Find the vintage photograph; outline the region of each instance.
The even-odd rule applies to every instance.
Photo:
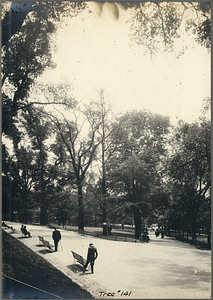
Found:
[[[85,1],[1,1],[1,66],[2,150],[1,154],[2,170],[2,209],[1,213],[2,233],[2,299],[211,299],[211,155],[211,2],[145,1]]]

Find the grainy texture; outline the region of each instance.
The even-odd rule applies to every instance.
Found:
[[[2,235],[3,265],[2,270],[3,274],[38,288],[66,299],[78,299],[93,298],[91,294],[81,288],[70,279],[68,278],[61,272],[55,268],[43,258],[38,256],[34,252],[19,241],[3,231]],[[26,299],[25,295],[23,295],[26,289],[24,285],[20,285],[19,293],[16,296],[12,291],[14,283],[15,282],[4,277],[2,289],[4,298],[13,298]],[[33,292],[31,292],[33,298],[38,297],[35,290],[35,296],[33,296]]]

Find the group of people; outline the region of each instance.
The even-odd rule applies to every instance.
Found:
[[[97,258],[98,254],[97,250],[91,242],[89,245],[89,246],[87,254],[87,259],[85,264],[84,267],[86,269],[89,263],[91,266],[91,273],[94,273],[94,263]],[[52,237],[54,241],[55,250],[56,252],[58,248],[58,244],[61,239],[61,234],[59,230],[57,230],[54,226],[54,230],[52,234]],[[31,235],[30,231],[27,230],[26,226],[22,224],[21,227],[21,232],[26,236],[31,237]],[[11,228],[13,228],[9,226],[3,221],[2,223],[2,227]]]
[[[89,246],[87,254],[87,258],[86,262],[84,266],[85,270],[87,267],[89,263],[91,267],[91,272],[93,275],[94,271],[94,263],[97,258],[98,254],[97,250],[91,242],[89,245]],[[54,226],[54,230],[52,234],[52,239],[53,237],[55,247],[55,251],[57,251],[58,247],[58,244],[61,239],[61,234],[59,230],[57,230]]]
[[[26,236],[31,237],[31,233],[27,230],[25,225],[22,224],[21,227],[21,232]]]
[[[16,230],[11,226],[8,226],[3,220],[2,224],[2,228],[3,227],[13,230],[12,231]]]
[[[161,234],[161,238],[164,238],[164,230],[162,229],[157,228],[155,232],[156,238],[159,237],[160,233]]]

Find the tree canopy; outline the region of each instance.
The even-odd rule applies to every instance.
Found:
[[[173,51],[175,41],[180,38],[184,31],[186,32],[190,32],[195,35],[195,40],[200,44],[210,50],[211,44],[211,23],[210,2],[156,2],[140,2],[133,8],[131,19],[128,21],[130,24],[132,32],[131,37],[133,43],[145,46],[148,53],[153,56],[161,49],[168,51]]]
[[[3,144],[2,148],[3,216],[7,219],[27,222],[32,219],[44,225],[52,221],[64,224],[68,221],[83,230],[85,225],[97,225],[105,221],[135,223],[135,238],[139,238],[143,226],[156,222],[171,229],[192,232],[194,240],[198,228],[203,226],[210,235],[210,198],[211,176],[210,122],[203,115],[200,120],[191,124],[181,122],[173,129],[167,117],[147,111],[134,111],[111,118],[110,109],[106,104],[103,89],[98,90],[99,101],[90,100],[84,107],[75,97],[71,85],[36,85],[37,89],[31,89],[36,80],[44,71],[55,67],[51,54],[52,36],[64,16],[75,17],[88,7],[86,2],[22,2],[18,4],[14,2],[2,17],[2,134],[13,141],[12,152]],[[115,20],[119,19],[120,9],[131,10],[131,17],[128,21],[131,28],[131,38],[133,43],[144,46],[148,53],[152,56],[160,50],[172,51],[181,35],[190,31],[195,37],[196,43],[210,50],[210,3],[182,2],[143,2],[97,2],[98,14],[106,7],[110,8]]]

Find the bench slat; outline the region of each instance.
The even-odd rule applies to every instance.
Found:
[[[73,251],[71,251],[75,260],[79,262],[80,264],[84,266],[86,262],[86,261],[82,256],[78,254]]]
[[[43,243],[44,239],[43,237],[39,236],[38,235],[39,241]]]
[[[44,246],[52,250],[53,250],[53,246],[50,245],[49,241],[47,241],[43,240],[43,242]]]

